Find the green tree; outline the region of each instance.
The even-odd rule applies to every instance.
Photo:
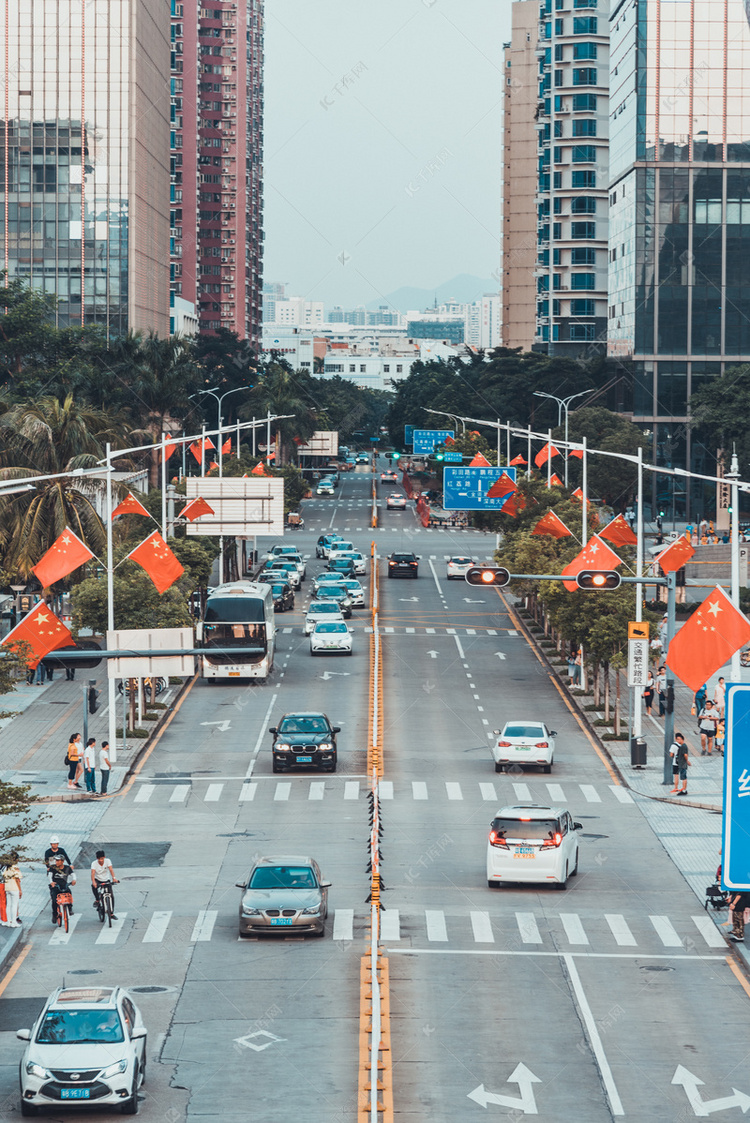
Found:
[[[691,426],[694,431],[693,442],[705,445],[710,464],[720,449],[729,453],[736,447],[741,475],[745,479],[750,468],[750,430],[746,422],[750,409],[750,363],[726,369],[724,377],[712,379],[692,394],[690,401]]]
[[[639,446],[644,450],[644,459],[648,459],[652,441],[633,423],[604,407],[584,407],[570,414],[569,425],[569,440],[579,443],[585,438],[589,447],[608,452],[637,456]],[[588,494],[601,500],[608,506],[622,511],[632,501],[637,484],[637,466],[625,460],[602,456],[589,456],[587,461]],[[571,488],[576,488],[582,481],[581,459],[573,458],[569,462],[569,480]],[[564,439],[564,427],[553,429],[553,442]]]
[[[269,412],[273,415],[287,416],[282,420],[273,423],[277,450],[276,466],[281,466],[287,461],[289,445],[296,438],[306,441],[317,428],[314,406],[314,399],[307,374],[292,371],[288,365],[279,361],[272,361],[259,369],[259,380],[251,395],[250,404],[240,406],[241,414],[246,420],[253,414],[260,418]]]
[[[36,803],[36,797],[32,796],[28,785],[16,785],[0,780],[0,864],[11,864],[11,855],[16,853],[19,861],[39,860],[40,855],[31,855],[22,840],[34,832],[49,815],[45,813],[33,815],[32,810]]]
[[[180,426],[193,407],[190,395],[200,387],[192,340],[177,334],[165,339],[150,331],[147,336],[139,339],[130,408],[142,427],[152,435],[155,444],[161,441],[162,434]],[[156,447],[150,455],[149,478],[151,487],[157,487],[159,480],[159,453]],[[128,348],[133,344],[129,339]]]

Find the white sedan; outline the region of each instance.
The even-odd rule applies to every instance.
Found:
[[[496,773],[512,765],[541,767],[542,772],[550,774],[554,760],[555,742],[556,731],[550,729],[542,722],[530,720],[516,720],[507,722],[501,731],[492,730],[496,739],[491,748]]]
[[[343,615],[339,606],[335,601],[313,601],[308,608],[303,627],[303,634],[310,636],[318,622],[329,622],[344,623]]]
[[[317,576],[313,579],[312,592],[312,596],[316,597],[324,585],[338,585],[342,583],[340,574],[338,573],[325,571]]]
[[[310,637],[310,655],[337,653],[352,656],[352,638],[351,629],[342,621],[319,621],[315,625]]]
[[[347,558],[351,560],[353,564],[353,570],[355,575],[364,575],[367,571],[367,559],[361,552],[352,550],[339,552],[336,556],[338,558]]]
[[[456,579],[460,579],[464,580],[466,573],[475,563],[472,558],[465,556],[453,556],[447,560],[446,575],[447,580]]]
[[[406,509],[407,503],[404,495],[397,493],[391,493],[386,500],[386,508],[390,510],[402,510]]]
[[[364,590],[359,581],[353,578],[344,578],[338,583],[342,586],[347,589],[353,607],[364,607],[365,603],[365,595]]]

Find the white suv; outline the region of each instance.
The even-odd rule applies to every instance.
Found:
[[[579,844],[576,832],[582,829],[582,825],[573,821],[572,816],[566,809],[540,805],[517,805],[500,808],[490,824],[486,861],[488,886],[493,889],[506,882],[554,883],[564,890],[569,876],[578,873],[579,857]]]
[[[548,728],[545,723],[531,719],[517,719],[506,722],[502,730],[492,730],[497,741],[490,747],[496,772],[500,772],[512,765],[537,767],[547,774],[551,772],[554,761],[556,731]]]
[[[19,1030],[16,1037],[28,1043],[20,1065],[21,1116],[36,1115],[40,1107],[68,1107],[79,1112],[82,1104],[118,1105],[124,1114],[136,1114],[138,1109],[138,1091],[146,1079],[147,1031],[139,1011],[126,991],[118,987],[59,988],[49,997],[32,1029]]]

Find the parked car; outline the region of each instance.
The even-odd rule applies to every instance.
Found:
[[[269,731],[273,736],[272,751],[272,765],[274,773],[299,766],[324,767],[327,771],[336,772],[337,746],[336,736],[341,728],[332,725],[326,714],[316,711],[285,714],[276,727],[271,727]]]
[[[318,863],[309,857],[294,856],[256,858],[246,880],[237,883],[237,887],[243,890],[239,908],[239,936],[276,932],[287,935],[291,932],[324,936],[327,913],[327,891],[331,884],[323,879]]]
[[[419,558],[413,552],[394,552],[388,558],[388,578],[401,577],[407,577],[416,579],[418,576],[418,564]]]
[[[487,847],[486,866],[488,886],[494,888],[505,882],[554,883],[564,890],[568,877],[577,874],[579,865],[579,843],[575,832],[582,830],[582,824],[573,821],[570,812],[563,808],[538,805],[519,805],[500,808],[491,822]]]
[[[315,626],[310,636],[310,655],[338,653],[351,656],[353,647],[352,629],[342,622],[332,621],[320,621]]]

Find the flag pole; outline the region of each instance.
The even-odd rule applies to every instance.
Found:
[[[497,467],[499,468],[501,464],[501,424],[499,418],[497,420]]]
[[[527,469],[526,474],[527,478],[530,478],[532,473],[532,462],[531,458],[532,446],[531,429],[529,425],[527,437]]]
[[[584,547],[588,540],[588,527],[587,510],[588,502],[587,493],[588,489],[587,478],[587,440],[585,436],[582,439],[582,510],[582,540]]]
[[[636,577],[640,578],[643,574],[644,552],[643,495],[643,451],[641,446],[638,446],[637,503],[637,517],[636,528],[637,542],[636,551]],[[635,689],[634,710],[634,717],[631,737],[638,738],[642,737],[642,695],[635,687],[630,690]],[[641,623],[643,614],[643,589],[641,585],[636,585],[635,621]]]
[[[548,458],[547,462],[548,466],[547,473],[547,488],[551,489],[552,463],[552,431],[550,427],[548,430]]]
[[[114,631],[113,533],[112,519],[113,515],[111,445],[107,441],[106,448],[106,489],[107,529],[106,546],[107,550],[106,561],[107,583],[107,623],[108,633]],[[110,761],[113,765],[117,760],[116,715],[116,681],[108,674],[108,731],[110,755]],[[107,644],[109,647],[110,639],[108,634]]]
[[[166,542],[167,536],[167,504],[166,487],[167,473],[166,450],[166,437],[164,432],[162,432],[161,453],[161,497],[162,519],[162,536]]]
[[[241,453],[240,421],[238,417],[236,425],[236,459],[240,459]]]
[[[726,473],[726,477],[731,481],[731,528],[730,532],[731,568],[731,600],[737,610],[741,611],[739,592],[739,494],[738,487],[739,471],[738,458],[733,449],[730,472]],[[731,657],[730,682],[741,682],[741,673],[740,652],[738,648]]]
[[[674,675],[666,661],[669,646],[675,634],[676,612],[676,571],[666,573],[667,587],[667,652],[662,652],[662,659],[665,663],[666,673],[667,704],[665,717],[664,740],[663,785],[668,785],[672,783],[672,762],[669,750],[674,740]]]
[[[201,477],[204,478],[205,476],[205,436],[206,428],[205,423],[202,425],[201,448]]]

